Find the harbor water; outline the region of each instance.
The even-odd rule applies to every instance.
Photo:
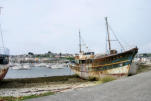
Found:
[[[31,67],[31,69],[23,70],[18,70],[10,68],[8,71],[8,72],[4,79],[8,79],[23,78],[31,78],[42,77],[57,76],[70,75],[74,74],[69,67],[61,68],[57,69],[59,68],[51,69],[53,68],[41,67]]]

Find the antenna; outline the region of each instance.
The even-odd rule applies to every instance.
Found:
[[[4,42],[3,38],[2,27],[0,23],[0,31],[2,43],[3,49],[4,47]],[[1,14],[1,9],[4,7],[0,7],[0,16]]]
[[[79,53],[83,52],[81,50],[81,37],[80,28],[79,31]]]

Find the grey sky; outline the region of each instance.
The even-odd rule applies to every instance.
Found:
[[[150,14],[151,8],[151,0],[0,0],[0,4],[3,8],[1,18],[0,20],[3,28],[3,32],[5,44],[5,46],[9,48],[12,54],[20,54],[27,53],[30,51],[36,53],[44,53],[48,51],[56,52],[73,53],[78,52],[78,31],[80,27],[81,33],[84,40],[88,47],[92,50],[98,53],[102,53],[105,52],[105,46],[106,30],[104,17],[107,16],[110,24],[114,30],[119,39],[125,47],[139,46],[139,52],[151,52],[151,27],[150,29],[151,23],[151,12]]]

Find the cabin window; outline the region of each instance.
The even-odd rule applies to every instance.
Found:
[[[79,60],[75,60],[75,63],[79,64]]]
[[[92,63],[92,60],[90,59],[86,61],[88,62],[86,63]]]
[[[80,60],[79,63],[81,64],[85,64],[86,62],[86,60]]]
[[[112,57],[111,56],[110,61],[112,61]]]

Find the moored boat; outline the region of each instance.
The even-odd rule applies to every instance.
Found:
[[[2,50],[5,51],[9,51],[6,49],[1,49],[0,54],[0,81],[4,78],[9,68],[9,55],[7,53],[3,53]]]
[[[75,63],[70,65],[70,68],[78,75],[82,78],[87,79],[97,78],[98,79],[108,76],[111,76],[116,78],[121,77],[127,76],[129,71],[131,67],[131,64],[134,57],[137,53],[138,52],[138,48],[137,47],[130,49],[129,50],[118,53],[117,50],[112,50],[111,48],[110,37],[108,25],[107,19],[106,17],[106,22],[108,37],[107,42],[108,40],[109,52],[108,54],[100,55],[95,55],[94,52],[87,52],[81,51],[81,41],[79,40],[80,45],[79,43],[80,48],[79,55],[76,55],[75,58]],[[80,33],[79,31],[79,39],[81,38]]]
[[[9,50],[8,49],[4,47],[3,36],[2,32],[1,32],[0,33],[1,35],[1,39],[2,47],[0,49],[0,81],[4,78],[9,68]],[[1,25],[0,26],[0,32],[1,31]],[[1,11],[1,6],[0,8],[0,13]]]

